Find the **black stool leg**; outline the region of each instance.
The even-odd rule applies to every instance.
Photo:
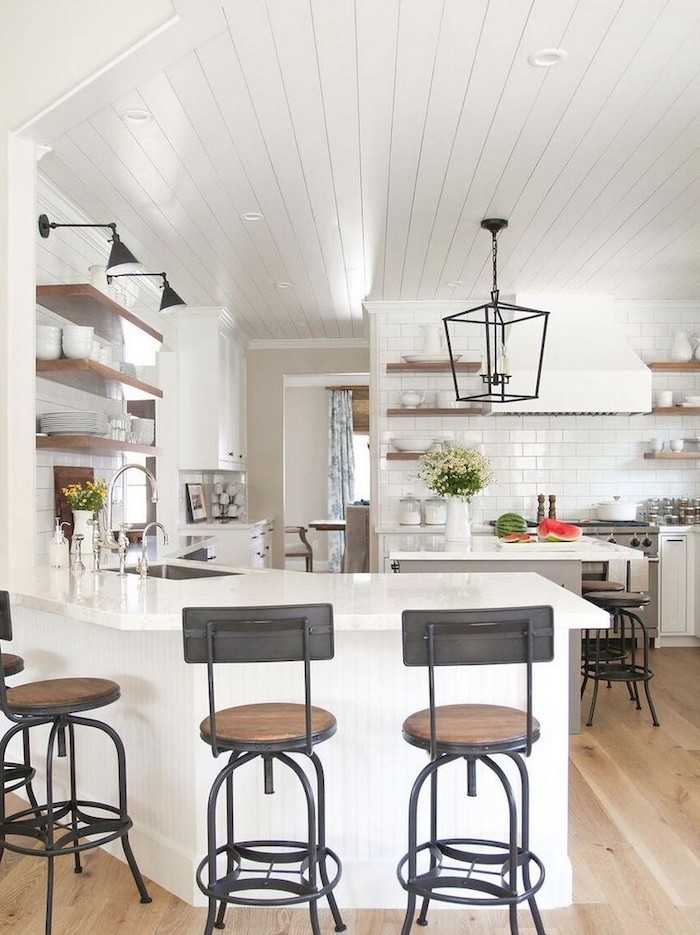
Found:
[[[315,751],[309,757],[314,766],[317,780],[318,824],[318,843],[320,856],[319,869],[323,885],[327,887],[329,880],[326,863],[325,849],[326,845],[325,827],[325,776],[321,762]],[[333,891],[327,893],[327,900],[335,922],[335,932],[342,932],[346,930],[346,926],[342,919]]]
[[[78,819],[77,808],[77,782],[76,777],[74,731],[73,723],[67,723],[68,731],[68,740],[69,772],[70,780],[69,789],[71,816],[71,825],[77,840]],[[74,854],[74,872],[78,874],[82,873],[82,869],[80,857],[80,853],[76,850]],[[61,756],[61,744],[59,741],[59,756]]]
[[[116,750],[117,758],[119,809],[120,817],[129,822],[121,838],[122,847],[140,896],[140,902],[146,904],[152,901],[149,895],[132,851],[128,837],[128,831],[131,825],[127,809],[127,792],[126,759],[124,746],[120,736],[109,724],[97,720],[72,717],[71,720],[75,723],[99,729],[110,737]]]
[[[438,790],[438,771],[436,770],[430,775],[430,842],[434,845],[437,839],[437,812]],[[423,926],[427,926],[427,916],[430,900],[428,897],[424,897],[416,924]],[[430,865],[430,870],[434,869],[437,864],[433,851],[431,852]]]
[[[649,640],[647,627],[638,615],[629,613],[632,623],[634,637],[634,623],[638,625],[642,633],[643,639],[643,665],[644,671],[647,675],[644,681],[644,689],[645,693],[652,717],[653,725],[659,727],[659,722],[654,704],[652,698],[650,687],[650,679],[652,674],[649,667]]]
[[[529,776],[526,765],[522,757],[516,754],[509,754],[516,764],[520,773],[521,787],[521,845],[524,852],[528,853],[530,848],[529,839]],[[534,894],[528,898],[528,902],[538,935],[546,935],[539,909]],[[526,888],[530,890],[531,884],[529,861],[525,860],[522,867],[523,879]]]

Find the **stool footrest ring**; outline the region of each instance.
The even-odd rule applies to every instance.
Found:
[[[617,681],[626,682],[649,681],[653,676],[653,672],[640,664],[617,664],[613,662],[606,662],[598,665],[591,663],[583,667],[582,674],[592,678],[595,677],[602,681]]]
[[[432,867],[410,879],[404,872],[409,859],[409,854],[404,855],[397,868],[398,879],[405,890],[425,898],[465,905],[506,905],[517,904],[531,898],[543,885],[545,874],[543,863],[533,852],[517,848],[517,864],[521,877],[524,867],[527,878],[532,867],[537,870],[537,877],[534,882],[523,882],[513,890],[507,883],[510,853],[508,842],[471,838],[456,838],[423,843],[417,847],[416,853],[429,852]],[[484,895],[463,896],[465,888]],[[449,889],[460,891],[458,896],[440,891]],[[446,860],[457,862],[457,866],[446,864]]]
[[[131,819],[121,813],[119,809],[106,803],[80,800],[75,802],[65,801],[53,803],[52,816],[49,821],[46,805],[39,805],[8,815],[0,825],[0,839],[3,847],[12,852],[34,856],[53,856],[77,853],[104,845],[127,834],[133,824]],[[43,848],[23,846],[13,840],[8,840],[8,836],[18,836],[29,837],[44,844]],[[108,814],[96,815],[88,814],[84,809],[97,809]],[[48,832],[50,824],[54,838],[52,846],[48,845]],[[79,823],[76,828],[70,824],[73,814]],[[88,837],[96,839],[80,841]],[[69,820],[62,824],[64,818]]]
[[[327,847],[316,847],[316,868],[322,885],[312,885],[306,874],[310,856],[308,843],[301,841],[273,840],[255,840],[222,845],[215,852],[217,856],[225,855],[232,869],[212,883],[205,882],[204,877],[208,868],[208,856],[201,861],[196,872],[197,883],[203,894],[222,902],[246,906],[279,906],[306,903],[320,899],[332,891],[340,879],[342,868],[340,860],[334,851]],[[249,898],[234,894],[247,891],[277,891],[282,895],[263,898],[258,895]],[[326,870],[326,859],[333,861],[335,872],[331,880]],[[297,868],[283,870],[274,868],[278,864],[297,864]],[[254,864],[264,864],[266,868],[242,866],[246,860]]]

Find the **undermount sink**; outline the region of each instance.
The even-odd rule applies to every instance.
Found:
[[[185,580],[199,578],[217,577],[237,575],[241,573],[218,569],[166,564],[156,564],[148,566],[148,577],[171,580]],[[138,575],[139,573],[136,567],[129,567],[125,569],[127,574]],[[110,571],[118,571],[118,569],[106,569]]]

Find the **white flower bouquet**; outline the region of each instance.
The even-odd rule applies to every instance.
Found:
[[[423,455],[420,459],[420,466],[417,476],[429,489],[439,496],[455,497],[467,502],[496,479],[488,458],[475,450],[455,445]]]

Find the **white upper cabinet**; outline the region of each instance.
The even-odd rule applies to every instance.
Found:
[[[184,470],[244,470],[245,464],[245,352],[234,338],[232,318],[222,309],[189,309],[178,312],[178,389],[179,469]]]

